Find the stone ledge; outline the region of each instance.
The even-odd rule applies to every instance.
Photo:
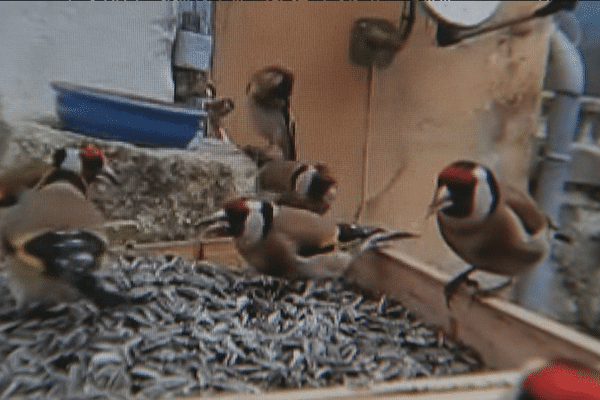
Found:
[[[5,169],[25,163],[34,158],[47,158],[55,147],[72,146],[84,141],[98,144],[105,152],[109,164],[121,182],[121,186],[109,186],[103,183],[93,183],[90,188],[90,196],[113,226],[111,238],[117,241],[133,240],[139,242],[149,242],[190,239],[199,233],[195,223],[197,218],[215,210],[224,199],[237,195],[251,195],[255,193],[256,165],[234,145],[212,139],[204,139],[202,147],[195,150],[188,150],[140,147],[117,141],[107,141],[58,130],[44,122],[25,122],[15,126],[0,167]]]

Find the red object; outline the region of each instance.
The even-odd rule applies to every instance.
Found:
[[[527,376],[524,382],[524,390],[521,399],[549,400],[600,400],[600,371],[595,370],[569,360],[553,360],[548,364]]]
[[[82,149],[81,153],[83,158],[94,159],[102,158],[102,155],[100,151],[97,147],[89,145],[88,145]]]

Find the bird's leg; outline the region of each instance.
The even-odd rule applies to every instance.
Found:
[[[449,307],[450,301],[458,289],[460,284],[465,281],[470,282],[475,282],[468,279],[468,275],[473,272],[474,268],[470,266],[470,268],[464,271],[458,275],[450,281],[444,286],[444,294],[446,301],[447,308]]]
[[[481,298],[482,297],[488,297],[496,294],[502,290],[509,286],[513,283],[513,279],[511,276],[507,281],[495,287],[490,288],[486,289],[477,290],[473,295],[472,297],[473,299],[477,297]]]

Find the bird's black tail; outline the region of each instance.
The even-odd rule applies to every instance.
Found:
[[[376,233],[384,232],[385,230],[380,227],[370,226],[366,226],[354,224],[342,223],[338,223],[338,241],[341,243],[347,243],[351,242],[355,240],[363,240],[371,236]]]

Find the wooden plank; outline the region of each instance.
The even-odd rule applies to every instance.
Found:
[[[410,380],[376,384],[361,388],[355,388],[347,386],[340,386],[316,389],[302,389],[282,390],[266,393],[245,395],[235,394],[218,395],[211,397],[220,400],[230,400],[242,398],[246,400],[274,400],[301,399],[306,400],[329,399],[358,400],[375,399],[379,400],[392,399],[438,400],[447,399],[499,399],[501,395],[505,394],[517,385],[521,378],[521,372],[516,370],[511,371],[491,372],[439,378],[421,378]],[[189,397],[188,399],[199,399],[196,397]]]
[[[242,260],[233,243],[232,239],[226,237],[225,239],[193,240],[152,243],[133,244],[126,247],[121,245],[112,249],[115,251],[126,251],[138,254],[168,254],[175,255],[196,260],[208,260],[216,264],[232,267],[237,267],[242,264]]]
[[[480,390],[466,390],[446,391],[438,393],[411,393],[384,395],[371,394],[367,391],[351,394],[338,396],[334,394],[325,393],[316,389],[312,389],[316,394],[304,393],[298,393],[294,390],[286,391],[273,395],[269,394],[255,395],[243,395],[239,394],[232,396],[211,396],[210,399],[225,400],[241,399],[246,400],[288,400],[292,399],[301,400],[311,400],[313,399],[326,400],[427,400],[498,400],[503,399],[510,389],[502,388],[491,388]],[[188,400],[199,400],[203,398],[195,397]]]
[[[214,240],[201,241],[202,251],[202,259],[231,267],[239,267],[245,263],[235,247],[231,239],[214,239]]]

